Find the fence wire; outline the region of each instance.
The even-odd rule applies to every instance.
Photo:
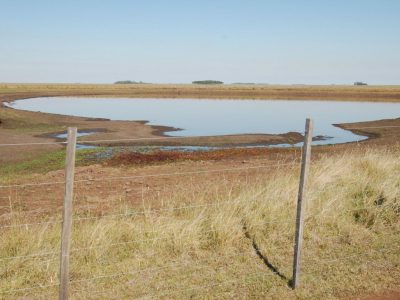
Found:
[[[361,253],[338,257],[336,258],[325,258],[311,259],[303,261],[304,264],[307,264],[311,262],[315,262],[319,263],[328,264],[339,261],[344,261],[350,259],[356,258],[365,255],[369,254],[368,252],[366,253]],[[388,253],[391,251],[395,250],[399,250],[400,249],[399,245],[395,247],[378,249],[377,250],[373,249],[369,249],[369,251],[377,253]]]
[[[239,200],[227,200],[225,201],[219,201],[215,203],[200,204],[192,205],[188,205],[177,207],[170,208],[149,210],[140,212],[125,213],[115,214],[111,214],[99,216],[85,217],[81,217],[73,218],[74,221],[79,221],[97,219],[105,218],[110,217],[125,217],[137,215],[141,215],[150,213],[166,211],[182,210],[185,209],[196,208],[210,206],[218,206],[219,204],[223,204],[227,202],[235,202]],[[63,222],[59,220],[57,221],[50,221],[30,223],[16,224],[8,225],[4,225],[0,226],[0,228],[9,228],[28,227],[38,225],[45,225],[58,224]],[[251,202],[262,194],[265,191],[261,191],[261,192],[247,200],[240,200],[244,202]]]
[[[178,292],[185,292],[193,290],[197,290],[206,289],[210,287],[216,286],[220,286],[224,285],[228,283],[233,283],[243,279],[245,276],[252,277],[256,275],[263,278],[275,276],[275,274],[262,274],[266,271],[263,268],[258,271],[240,275],[241,276],[234,279],[229,280],[225,280],[222,282],[203,285],[189,288],[178,289],[177,291],[172,291],[168,292],[160,293],[156,295],[148,295],[136,297],[131,299],[150,299],[161,296],[174,294]],[[104,295],[108,294],[104,289],[100,290],[86,289],[72,289],[70,294],[85,293],[90,293],[90,295]],[[145,271],[153,271],[161,270],[161,268],[153,269],[148,269],[140,270],[136,272],[132,273],[132,275],[135,274],[141,273]],[[205,268],[209,266],[196,266],[196,268]],[[122,276],[131,275],[131,272],[120,275]],[[79,283],[79,281],[74,281],[70,283]],[[218,269],[221,270],[227,269],[226,267]]]
[[[85,282],[95,280],[106,279],[136,274],[148,271],[156,271],[176,266],[184,267],[187,265],[180,263],[172,263],[167,266],[147,268],[130,272],[124,272],[94,276],[89,278],[79,279],[70,281],[71,284]],[[355,258],[360,257],[360,253],[357,254],[340,257],[333,259],[329,259],[321,258],[309,260],[304,261],[303,264],[316,263],[326,263],[328,264],[333,262],[342,261]],[[38,285],[26,287],[25,288],[9,290],[5,291],[1,291],[0,294],[9,294],[16,293],[25,292],[38,289],[41,289],[58,286],[60,283],[53,283],[55,284]],[[398,245],[397,247],[379,249],[372,252],[387,253],[394,250],[399,250],[400,248]],[[74,290],[71,292],[81,292],[85,290]],[[205,259],[197,260],[197,262],[207,260],[210,258]],[[267,276],[275,276],[276,274],[274,273]],[[203,286],[198,287],[194,287],[195,289],[199,288],[200,290]],[[179,292],[179,290],[171,292],[172,293]],[[148,297],[152,298],[153,296],[146,296],[144,299]],[[243,253],[244,254],[239,254],[240,255],[248,255]],[[217,283],[218,286],[221,283]],[[237,256],[238,254],[234,254]],[[191,288],[187,290],[191,290]]]
[[[213,207],[221,205],[228,203],[250,203],[257,199],[253,197],[249,200],[234,200],[220,201],[213,203],[202,204],[188,205],[176,207],[167,208],[163,209],[151,209],[144,211],[140,211],[127,213],[109,214],[97,216],[81,217],[74,217],[73,220],[78,222],[88,220],[97,220],[107,218],[126,217],[130,217],[155,213],[164,212],[169,212],[188,209],[206,207]],[[0,226],[0,229],[5,228],[12,228],[29,227],[39,225],[49,225],[60,224],[62,223],[61,219],[56,221],[50,221],[31,223],[16,224],[8,225],[4,225]],[[342,210],[342,212],[354,212],[366,210],[371,209],[376,209],[383,210],[381,209],[391,208],[388,206],[372,206],[360,208]],[[305,223],[319,215],[309,215],[305,217]],[[336,216],[324,216],[324,218],[336,218]]]
[[[270,167],[278,167],[299,164],[295,162],[290,163],[272,164],[265,164],[254,166],[249,166],[237,168],[226,168],[207,170],[194,171],[180,172],[164,173],[158,174],[149,174],[129,176],[108,177],[100,178],[86,179],[82,179],[74,180],[74,183],[91,182],[98,182],[111,181],[126,180],[142,178],[163,177],[175,176],[190,175],[199,174],[214,173],[223,172],[238,171],[254,169],[258,169]],[[65,181],[56,181],[54,182],[30,183],[25,184],[5,185],[0,185],[0,188],[16,188],[36,186],[52,185],[65,184]]]
[[[152,267],[126,272],[122,272],[110,274],[104,274],[95,276],[88,278],[83,278],[69,281],[70,284],[80,283],[85,282],[112,278],[125,276],[134,275],[145,272],[153,272],[174,267],[182,268],[187,267],[187,263],[183,262],[176,262],[160,267]],[[36,285],[23,288],[19,289],[16,289],[0,292],[2,294],[7,294],[23,292],[38,289],[56,286],[60,284],[58,283],[48,285]],[[211,258],[207,257],[202,259],[195,259],[196,263],[201,262],[207,262]],[[236,257],[240,256],[244,257],[248,257],[248,254],[242,253],[236,254],[229,257]],[[204,268],[209,266],[205,265],[203,266],[195,266],[198,268]],[[75,290],[81,292],[84,290]]]
[[[166,240],[171,239],[171,235],[167,237],[154,238],[142,239],[138,239],[121,242],[111,243],[106,245],[112,247],[117,246],[133,244],[138,243],[153,242],[161,240]],[[57,255],[60,253],[55,251],[49,252],[42,252],[31,254],[18,256],[0,257],[0,261],[4,260],[25,259],[33,258],[51,255]],[[256,224],[247,224],[249,228],[258,227],[263,226],[269,224],[288,224],[293,223],[293,221],[272,220]],[[93,246],[74,248],[71,249],[70,252],[76,252],[88,250],[100,249],[104,247],[104,245],[96,245],[98,246]],[[213,230],[203,231],[199,232],[202,234],[212,233],[217,231],[214,228]],[[154,231],[145,231],[140,233],[144,235],[158,233]],[[189,233],[185,234],[180,234],[179,238],[184,238],[190,235]],[[175,235],[174,238],[177,238]]]
[[[191,291],[199,290],[203,290],[219,286],[234,283],[244,279],[242,278],[245,276],[249,277],[257,275],[259,276],[266,277],[277,276],[274,274],[263,274],[262,275],[260,271],[256,272],[252,272],[231,280],[225,280],[222,282],[217,282],[215,283],[198,286],[187,288],[183,288],[168,292],[161,293],[161,294],[145,296],[134,299],[152,299],[164,296],[177,294],[178,293],[183,293]]]

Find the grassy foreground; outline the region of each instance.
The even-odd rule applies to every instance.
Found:
[[[288,285],[291,278],[295,206],[299,170],[297,166],[276,170],[274,175],[261,173],[257,180],[240,179],[244,183],[239,191],[233,191],[234,184],[222,176],[206,189],[194,181],[191,185],[178,186],[174,195],[160,196],[161,206],[155,210],[148,206],[145,197],[141,208],[122,205],[116,207],[115,214],[127,214],[96,219],[89,216],[75,215],[71,259],[71,295],[73,299],[119,299],[123,298],[202,299],[217,298],[330,299],[345,298],[366,293],[399,288],[400,281],[400,147],[389,150],[360,150],[322,158],[313,163],[310,176],[302,269],[301,287],[294,292]],[[57,223],[27,227],[2,228],[0,238],[0,298],[57,298],[58,259],[60,227]],[[16,214],[13,218],[13,225],[33,222],[29,217]],[[46,253],[40,256],[28,257],[36,253]],[[19,259],[13,256],[28,256]]]

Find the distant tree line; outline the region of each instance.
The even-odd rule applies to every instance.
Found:
[[[248,82],[234,82],[236,83],[232,83],[232,85],[255,85],[255,83],[250,82],[246,83]]]
[[[369,85],[367,83],[361,82],[354,82],[354,85],[356,86],[360,86]]]
[[[117,81],[113,84],[144,84],[144,82],[140,81],[139,82],[135,81],[127,80],[123,80],[125,81]]]
[[[203,80],[199,81],[193,81],[192,84],[203,84],[207,85],[218,84],[223,84],[223,82],[222,81],[212,80]]]

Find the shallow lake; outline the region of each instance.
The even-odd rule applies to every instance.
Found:
[[[184,99],[153,99],[97,98],[53,97],[51,98],[38,98],[14,101],[8,106],[18,109],[50,113],[117,120],[146,120],[151,125],[162,125],[182,129],[178,131],[170,131],[166,135],[175,136],[192,136],[265,133],[274,134],[284,133],[292,131],[303,132],[305,120],[308,116],[313,118],[315,123],[314,135],[332,137],[322,141],[315,142],[315,144],[328,144],[349,142],[365,139],[348,131],[337,128],[332,124],[400,118],[400,103],[345,102],[335,101],[238,100]]]

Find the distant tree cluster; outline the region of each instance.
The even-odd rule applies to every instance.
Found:
[[[192,84],[203,84],[207,85],[218,84],[223,84],[223,82],[222,81],[210,80],[203,80],[199,81],[193,81]]]
[[[354,85],[357,86],[364,86],[369,84],[362,82],[361,82],[354,82]]]
[[[122,81],[117,81],[113,84],[144,84],[144,82],[140,81],[139,82],[135,81],[126,80]]]

